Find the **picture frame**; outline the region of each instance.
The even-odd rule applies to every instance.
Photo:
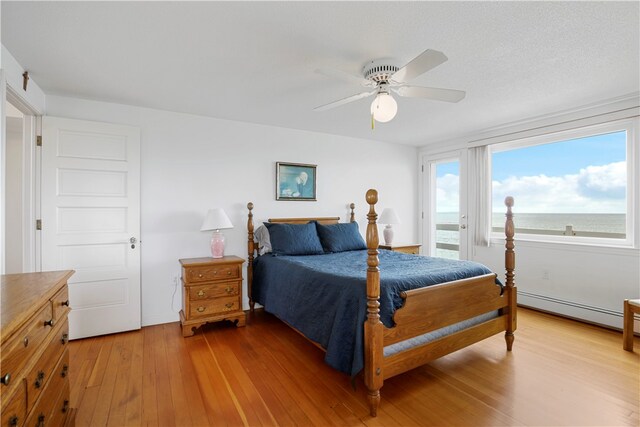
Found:
[[[285,201],[316,201],[317,165],[296,163],[276,162],[276,200]]]

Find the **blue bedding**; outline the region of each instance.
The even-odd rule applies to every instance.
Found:
[[[329,254],[300,256],[274,256],[269,254],[258,257],[254,262],[254,272],[252,289],[253,300],[264,306],[265,310],[298,329],[308,338],[322,346],[326,351],[325,362],[336,369],[351,375],[357,374],[364,367],[363,326],[366,316],[366,249]],[[381,250],[379,255],[381,284],[380,315],[382,323],[389,328],[393,326],[393,312],[402,306],[401,291],[477,276],[491,272],[486,266],[470,261],[461,261],[411,255],[385,250]]]

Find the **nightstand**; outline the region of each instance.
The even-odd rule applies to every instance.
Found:
[[[183,306],[180,315],[183,337],[192,336],[197,328],[206,323],[227,320],[234,322],[239,327],[245,325],[245,314],[242,308],[242,269],[243,259],[235,256],[226,256],[222,258],[201,258],[179,259],[182,268]]]
[[[384,244],[380,244],[378,249],[384,249],[410,254],[419,254],[421,244],[394,244],[388,245]]]

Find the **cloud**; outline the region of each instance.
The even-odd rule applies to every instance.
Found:
[[[459,176],[452,174],[446,174],[443,176],[437,178],[436,197],[437,212],[459,212]]]
[[[578,174],[569,174],[561,176],[548,176],[544,175],[528,176],[511,176],[501,181],[493,181],[493,210],[502,212],[504,196],[510,195],[514,197],[518,211],[530,213],[626,213],[626,162],[616,162],[601,166],[589,166],[580,170]]]

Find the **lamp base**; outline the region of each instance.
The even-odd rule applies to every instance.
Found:
[[[225,239],[224,235],[218,231],[216,231],[212,234],[211,243],[211,250],[212,258],[220,258],[224,257],[224,253]]]
[[[393,240],[394,234],[393,230],[391,225],[386,225],[386,226],[383,231],[384,241],[385,239],[385,245],[391,245]]]

